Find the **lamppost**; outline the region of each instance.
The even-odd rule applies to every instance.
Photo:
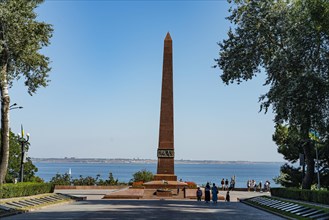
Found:
[[[26,137],[27,137],[25,140],[24,136],[24,132],[22,124],[21,126],[21,134],[18,134],[19,138],[19,140],[18,140],[21,144],[21,155],[20,172],[20,182],[23,182],[24,172],[25,155],[25,145],[28,144],[29,138],[30,136],[27,132]]]
[[[9,110],[17,109],[21,109],[24,107],[20,106],[17,106],[17,103],[15,103],[9,106]]]

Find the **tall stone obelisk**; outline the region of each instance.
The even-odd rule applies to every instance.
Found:
[[[158,161],[157,169],[157,173],[153,179],[156,180],[177,181],[177,177],[174,173],[174,127],[173,104],[173,59],[172,40],[169,31],[165,37],[164,44],[163,62],[162,81],[161,106],[160,115],[159,137],[159,141],[157,153]]]

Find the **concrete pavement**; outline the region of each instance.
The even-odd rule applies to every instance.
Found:
[[[52,219],[56,220],[63,219],[106,219],[117,220],[122,219],[133,220],[169,220],[188,220],[205,219],[210,220],[225,219],[234,220],[247,219],[258,220],[269,219],[278,220],[282,218],[246,205],[239,202],[230,202],[232,203],[221,202],[216,204],[186,200],[88,200],[69,204],[49,207],[47,208],[31,212],[4,218],[6,220],[35,220]]]
[[[123,219],[150,220],[154,219],[159,220],[165,219],[182,220],[206,219],[208,220],[227,219],[231,220],[246,219],[256,220],[265,219],[283,219],[274,215],[249,206],[239,202],[220,202],[216,204],[202,202],[198,202],[194,200],[110,200],[101,200],[102,196],[108,192],[108,190],[69,190],[71,195],[78,195],[87,196],[87,200],[63,205],[59,205],[48,207],[35,211],[17,215],[4,218],[6,220],[11,220],[15,219],[19,220],[64,219],[107,219],[116,220]],[[233,192],[231,194],[231,201],[236,201],[237,197],[243,198],[262,195],[261,193],[247,192]],[[61,190],[61,193],[66,192]]]

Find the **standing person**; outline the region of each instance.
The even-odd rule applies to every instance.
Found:
[[[197,200],[197,201],[201,201],[202,195],[202,189],[201,191],[200,187],[198,187],[196,192]]]
[[[209,181],[206,185],[205,190],[205,200],[207,204],[210,200],[210,188]]]
[[[258,191],[257,190],[257,183],[254,179],[253,181],[254,187],[254,192]]]
[[[233,188],[233,179],[231,177],[229,190],[232,190]]]
[[[224,190],[224,182],[225,184],[224,178],[221,180],[222,190]]]
[[[227,178],[225,181],[225,190],[228,190],[228,186],[229,182]]]
[[[247,181],[247,185],[248,193],[250,190],[251,181],[249,180]]]
[[[267,184],[268,182],[267,186],[267,190],[269,193],[270,189],[270,181],[268,179]]]
[[[236,177],[235,174],[232,178],[232,181],[233,185],[232,190],[234,190],[236,181]]]
[[[264,192],[262,190],[262,180],[261,182],[260,180],[259,185],[260,192]]]
[[[226,199],[225,200],[226,202],[230,202],[230,198],[229,189],[226,194]]]
[[[212,190],[212,199],[214,203],[217,203],[218,198],[217,193],[218,195],[218,189],[216,185],[214,184],[216,183],[213,183]]]

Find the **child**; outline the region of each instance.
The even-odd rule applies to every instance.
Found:
[[[226,199],[225,200],[226,202],[230,202],[230,198],[229,189],[226,194]]]
[[[196,192],[197,200],[197,201],[201,201],[202,193],[202,189],[201,191],[200,187],[198,187]]]

